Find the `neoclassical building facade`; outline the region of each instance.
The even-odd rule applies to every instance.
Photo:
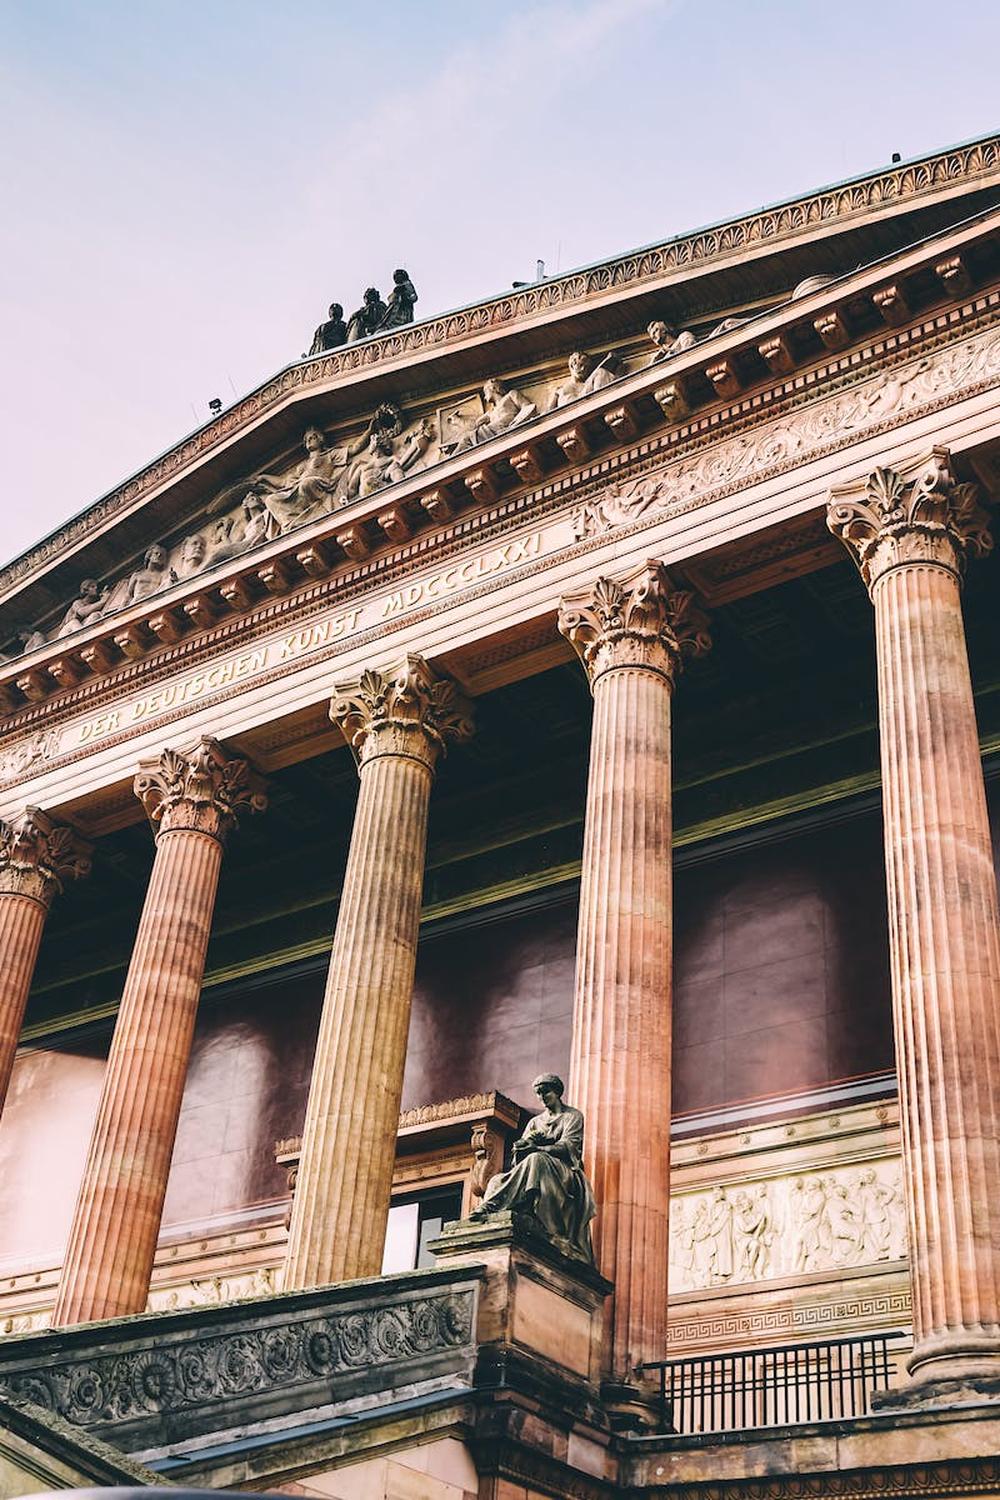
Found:
[[[0,1470],[8,1494],[75,1482],[182,1483],[340,1497],[425,1496],[440,1500],[648,1494],[1000,1493],[1000,800],[1000,572],[990,522],[1000,489],[1000,141],[988,137],[465,308],[302,357],[0,571]],[[566,1254],[518,1215],[469,1218],[532,1112],[540,1073],[557,1073],[585,1120],[584,1165],[596,1198],[594,1266]]]

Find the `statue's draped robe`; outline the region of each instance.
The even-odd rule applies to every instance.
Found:
[[[582,1168],[584,1119],[581,1111],[568,1106],[557,1113],[543,1112],[531,1118],[520,1139],[531,1143],[537,1148],[519,1157],[509,1171],[495,1176],[486,1189],[479,1212],[483,1215],[504,1210],[532,1215],[553,1244],[566,1255],[594,1263],[589,1226],[596,1212],[594,1196]]]

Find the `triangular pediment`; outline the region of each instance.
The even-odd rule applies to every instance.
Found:
[[[442,516],[453,510],[452,475],[496,442],[524,438],[524,454],[508,456],[484,478],[484,492],[543,478],[550,465],[536,441],[550,412],[579,408],[586,421],[596,400],[631,390],[644,372],[672,368],[691,349],[710,348],[786,305],[803,282],[806,296],[913,241],[918,230],[937,232],[1000,198],[1000,142],[993,139],[843,185],[468,309],[291,366],[0,573],[0,640],[10,661],[65,640],[68,644],[150,599],[224,568],[325,518],[350,520],[376,498],[386,514],[345,529],[344,558],[365,556],[375,540],[406,538],[415,511],[393,510],[392,499],[417,477],[444,476],[437,503]],[[740,375],[721,365],[686,370],[678,400],[712,398],[739,387]],[[619,426],[605,420],[620,439],[635,437],[642,424],[626,400]],[[645,331],[653,318],[669,323],[674,331],[658,346]],[[435,501],[423,497],[419,519],[435,518]],[[654,411],[652,384],[640,397]],[[573,452],[555,435],[564,458]]]

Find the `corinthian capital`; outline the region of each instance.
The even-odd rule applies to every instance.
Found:
[[[660,673],[672,684],[686,654],[699,656],[710,648],[707,618],[690,591],[674,589],[665,566],[651,560],[622,579],[598,578],[591,588],[562,599],[557,626],[581,658],[592,686],[603,673],[617,667],[641,667]]]
[[[30,896],[48,907],[56,893],[61,892],[65,881],[88,875],[91,865],[91,846],[83,841],[71,828],[54,823],[41,809],[27,808],[19,817],[9,821],[0,820],[0,894],[16,894]]]
[[[155,758],[141,762],[133,788],[152,823],[161,832],[181,830],[198,831],[222,840],[236,823],[240,811],[262,811],[267,805],[264,781],[245,759],[229,756],[215,739],[204,737],[191,750],[184,752],[168,749]]]
[[[935,448],[927,455],[899,470],[878,467],[863,483],[831,489],[828,497],[827,522],[830,531],[841,539],[853,555],[869,592],[890,569],[914,563],[937,564],[962,577],[967,558],[985,555],[993,544],[986,512],[979,503],[978,486],[956,482],[946,448]]]
[[[388,671],[368,670],[356,681],[336,687],[330,706],[330,717],[342,731],[360,766],[381,755],[396,755],[417,758],[432,769],[447,743],[468,739],[473,729],[471,705],[451,680],[435,674],[422,657],[411,653],[396,667]]]

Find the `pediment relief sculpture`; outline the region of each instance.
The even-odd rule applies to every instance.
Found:
[[[0,661],[32,652],[52,640],[69,637],[180,582],[248,552],[357,499],[366,498],[446,458],[456,456],[532,422],[542,413],[561,409],[696,343],[694,335],[657,319],[646,330],[655,350],[651,359],[643,352],[626,357],[619,349],[596,353],[574,350],[562,375],[517,386],[497,377],[488,378],[480,392],[409,421],[391,401],[380,404],[360,433],[337,444],[315,425],[303,434],[304,456],[282,473],[256,472],[221,491],[190,531],[169,543],[158,541],[148,547],[139,565],[112,579],[84,578],[54,625],[21,629]],[[417,293],[405,270],[394,272],[394,288],[387,303],[370,287],[363,304],[344,325],[341,304],[331,304],[329,319],[316,330],[312,352],[342,337],[347,341],[411,320]]]

